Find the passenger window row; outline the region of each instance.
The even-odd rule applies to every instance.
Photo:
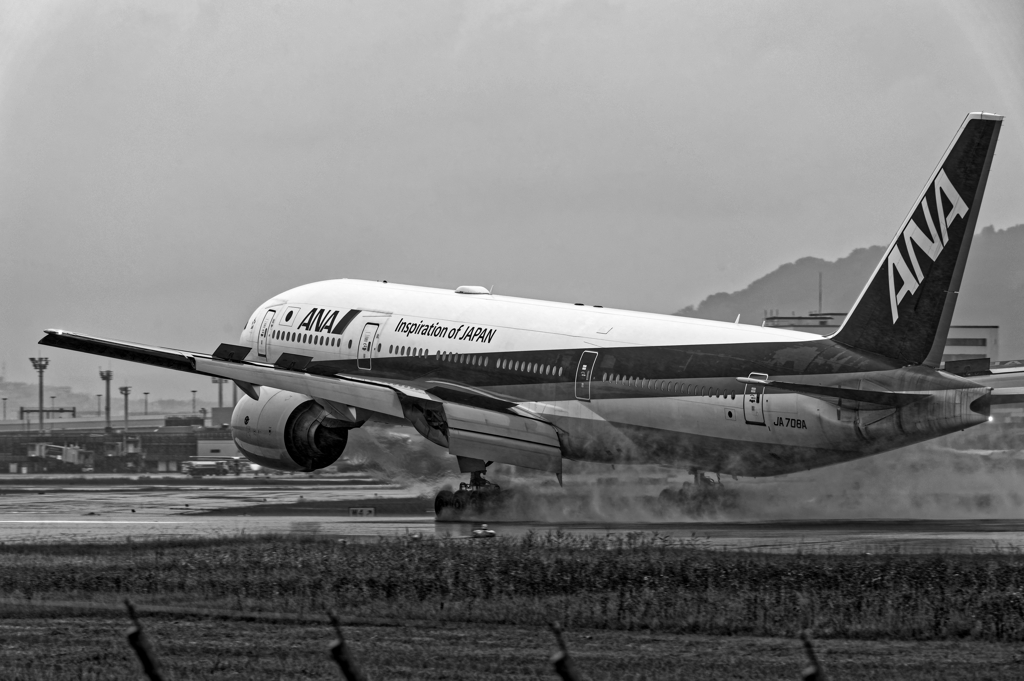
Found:
[[[536,362],[528,362],[520,360],[514,360],[507,358],[498,358],[495,365],[496,369],[549,376],[562,376],[563,369],[553,365]],[[465,354],[437,351],[436,357],[439,361],[466,364],[473,366],[486,367],[490,366],[490,357],[486,355]]]
[[[280,340],[309,345],[336,347],[340,347],[342,342],[340,338],[329,337],[321,334],[314,334],[280,331],[273,331],[272,338],[275,340]],[[350,339],[347,347],[351,348],[352,344]]]
[[[499,358],[497,361],[497,368],[516,372],[536,374],[550,376],[561,376],[563,373],[563,368],[552,365],[536,362],[528,362],[520,360],[515,360],[507,358]]]
[[[436,360],[448,362],[470,364],[468,365],[485,367],[489,366],[489,357],[482,355],[474,355],[455,353],[437,351],[436,356]]]
[[[630,386],[656,390],[679,395],[712,397],[719,398],[736,399],[736,393],[723,391],[719,389],[706,386],[699,386],[671,380],[652,380],[629,376],[604,373],[602,377],[602,381],[617,383]]]
[[[400,356],[429,356],[429,350],[422,348],[416,348],[404,346],[389,345],[389,354],[396,354]]]

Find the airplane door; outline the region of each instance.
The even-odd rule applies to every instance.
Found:
[[[744,404],[744,414],[746,423],[756,425],[765,425],[764,412],[764,394],[765,386],[752,384],[745,385],[743,398]],[[765,380],[767,379],[767,374],[752,373],[749,377]]]
[[[366,323],[362,332],[357,350],[357,368],[367,370],[371,369],[371,362],[378,331],[380,326],[375,323]]]
[[[584,351],[581,357],[576,374],[575,393],[577,399],[587,401],[591,400],[591,384],[592,376],[596,363],[598,352],[594,351]]]
[[[268,335],[270,326],[276,311],[272,309],[267,311],[264,317],[259,330],[257,347],[259,356],[263,357],[267,357],[268,339]]]

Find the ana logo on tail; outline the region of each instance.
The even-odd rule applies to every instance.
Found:
[[[914,220],[912,215],[904,229],[894,242],[887,259],[888,284],[893,324],[897,321],[899,314],[898,306],[904,297],[915,293],[927,272],[922,270],[915,248],[915,244],[933,263],[949,241],[949,229],[957,216],[965,218],[970,208],[961,198],[944,171],[941,168],[932,187],[938,230],[933,222],[933,216],[928,204],[927,191],[920,204],[927,230],[922,230]],[[900,236],[904,242],[911,266],[908,265],[899,247]],[[898,292],[895,288],[894,270],[899,274],[902,284]],[[944,213],[942,196],[951,207],[949,213]]]

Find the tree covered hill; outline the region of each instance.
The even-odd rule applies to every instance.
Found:
[[[885,249],[880,245],[855,250],[845,257],[832,261],[808,257],[783,265],[739,291],[713,294],[696,305],[690,305],[678,311],[678,315],[726,321],[733,321],[739,313],[743,323],[759,324],[767,310],[777,310],[780,315],[805,314],[818,308],[818,272],[823,273],[823,312],[846,312],[852,307]],[[1024,265],[1024,223],[1002,230],[987,226],[975,235],[954,318],[953,324],[994,324],[1000,326],[1000,359],[1024,359]]]

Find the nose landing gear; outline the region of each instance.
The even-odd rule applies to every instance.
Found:
[[[434,503],[435,515],[439,518],[444,517],[453,519],[472,514],[478,514],[494,507],[502,496],[501,487],[486,480],[483,471],[471,472],[471,477],[469,483],[460,483],[458,490],[454,492],[447,490],[443,490],[436,495]]]

